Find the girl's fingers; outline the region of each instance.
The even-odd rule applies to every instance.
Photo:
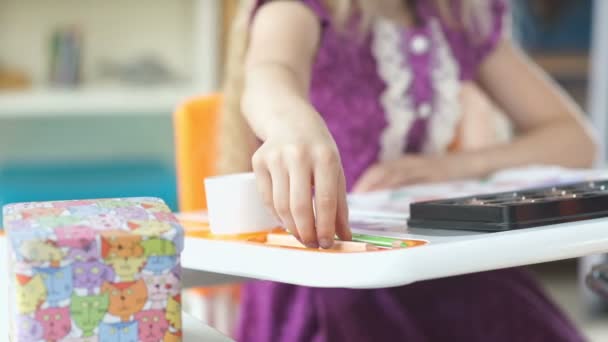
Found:
[[[254,174],[255,172],[256,184],[259,192],[265,205],[273,214],[278,220],[279,218],[274,207],[273,196],[272,183],[270,175],[265,163],[261,162],[258,156],[254,156],[252,159],[252,163]]]
[[[333,245],[335,233],[335,227],[336,221],[339,185],[339,163],[337,155],[329,152],[317,154],[314,169],[314,184],[315,192],[314,196],[316,217],[316,231],[319,243],[322,248],[329,248]]]
[[[291,213],[290,206],[289,178],[287,172],[281,163],[272,162],[274,163],[269,163],[269,167],[272,183],[272,190],[274,207],[285,228],[289,230],[294,236],[299,236]]]
[[[312,201],[312,172],[306,159],[302,157],[299,153],[294,153],[288,160],[290,195],[290,210],[297,230],[303,244],[310,247],[318,248],[318,243],[314,225],[314,217]]]
[[[348,217],[348,209],[346,197],[346,183],[343,171],[341,173],[339,186],[337,207],[336,224],[335,223],[336,234],[341,240],[345,240],[347,241],[352,239],[352,235],[350,229]]]

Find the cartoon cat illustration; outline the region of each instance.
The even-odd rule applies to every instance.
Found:
[[[172,211],[162,202],[154,199],[148,198],[150,199],[142,199],[140,203],[140,204],[143,208],[153,212],[162,212],[169,213]]]
[[[138,257],[131,257],[121,258],[117,257],[104,260],[109,265],[111,265],[115,273],[115,274],[119,276],[121,281],[134,281],[137,274],[139,274],[144,267],[147,261],[146,257],[142,255]]]
[[[25,314],[29,314],[37,310],[41,304],[45,302],[47,297],[47,290],[41,275],[36,275],[32,277],[17,275],[16,278],[16,302],[19,313]]]
[[[105,199],[97,202],[99,206],[106,208],[113,209],[125,207],[131,207],[135,204],[132,202],[127,200],[113,199]]]
[[[18,315],[16,322],[17,340],[25,342],[35,342],[40,341],[43,337],[43,329],[41,324],[33,318],[29,316],[25,315]]]
[[[164,337],[163,342],[182,342],[182,331],[174,332],[167,331]]]
[[[177,261],[177,256],[152,256],[147,259],[145,268],[144,269],[148,272],[156,274],[160,274],[169,269],[175,266]]]
[[[166,307],[166,318],[167,320],[173,328],[180,330],[182,329],[181,314],[181,295],[175,295],[177,296],[170,297],[167,302]]]
[[[5,222],[6,228],[12,229],[16,229],[14,227],[10,225],[11,223],[22,226],[19,228],[28,228],[27,226],[30,221],[22,219],[21,215],[20,215],[12,210],[8,209],[4,209],[3,218],[8,224],[8,226]]]
[[[182,278],[182,268],[180,263],[178,262],[175,267],[172,268],[171,273],[179,280],[183,279]]]
[[[5,215],[5,218],[7,222],[6,227],[10,227],[11,231],[19,230],[23,230],[30,229],[32,224],[32,222],[28,220],[24,220],[18,219],[17,218],[13,219],[7,218]]]
[[[35,318],[43,327],[43,335],[45,341],[58,341],[68,335],[71,330],[71,321],[68,307],[62,307],[60,308],[49,308],[40,310],[36,313]]]
[[[164,311],[159,309],[160,310],[147,310],[140,312],[135,315],[135,318],[138,322],[139,334],[139,341],[144,342],[158,342],[162,340],[169,327],[169,324],[165,317]]]
[[[171,225],[167,222],[153,221],[129,221],[128,224],[129,227],[134,233],[145,237],[150,236],[158,236],[163,234],[167,232],[171,229]]]
[[[104,259],[136,257],[143,256],[144,250],[141,244],[141,236],[133,235],[121,230],[111,230],[102,232],[102,256]]]
[[[11,248],[14,252],[17,260],[22,262],[25,258],[22,252],[23,246],[25,242],[32,241],[46,241],[50,236],[52,232],[49,230],[40,228],[42,229],[32,229],[16,230],[12,230],[8,237],[11,242]]]
[[[35,272],[41,276],[46,288],[47,294],[47,301],[51,307],[56,307],[63,301],[69,299],[73,290],[73,278],[72,265],[67,265],[67,266],[56,268],[34,268]]]
[[[122,208],[118,208],[115,210],[118,215],[123,218],[127,220],[136,220],[145,221],[149,219],[149,215],[147,211],[144,209],[140,207],[124,207]]]
[[[84,262],[74,262],[72,265],[74,277],[73,284],[74,288],[87,290],[89,294],[93,294],[94,291],[101,286],[103,282],[113,282],[115,277],[115,272],[111,267],[98,261],[86,261]]]
[[[67,337],[61,340],[61,342],[98,342],[98,338],[97,335],[92,335],[94,336],[86,337]]]
[[[91,216],[86,218],[86,222],[93,228],[97,230],[118,230],[124,228],[125,221],[115,215],[103,214],[99,214],[101,215]]]
[[[176,248],[173,242],[169,240],[158,238],[151,238],[142,242],[141,244],[144,249],[146,257],[155,256],[172,256],[176,255]]]
[[[14,274],[21,275],[29,275],[33,273],[33,270],[34,266],[29,263],[25,262],[23,262],[15,261],[12,266],[12,271]]]
[[[130,322],[124,322],[111,324],[105,323],[101,323],[99,326],[99,338],[98,342],[138,342],[138,321],[132,321]]]
[[[169,212],[157,212],[153,214],[157,220],[170,223],[178,223],[176,216]]]
[[[180,293],[180,281],[172,272],[164,275],[144,275],[143,277],[148,289],[148,298],[151,303],[151,309],[160,309],[164,308],[165,302],[169,297],[172,297]]]
[[[172,240],[175,246],[177,252],[178,251],[183,251],[184,247],[184,243],[183,232],[180,234],[175,234],[175,235]],[[178,224],[172,224],[174,231],[179,232],[183,230],[183,228]]]
[[[36,208],[25,209],[21,211],[21,216],[22,214],[23,219],[38,219],[44,217],[48,217],[59,216],[65,210],[61,208],[51,207],[40,207]]]
[[[59,227],[55,228],[55,233],[57,237],[57,245],[62,247],[79,248],[83,248],[86,246],[90,245],[95,238],[95,231],[91,227],[83,225],[78,225],[74,226],[69,226]]]
[[[109,305],[109,296],[107,292],[100,295],[83,296],[71,295],[70,312],[75,323],[83,332],[83,337],[93,337],[94,331],[102,320],[108,309]]]
[[[75,216],[85,218],[98,215],[104,214],[108,212],[108,209],[100,207],[96,205],[85,205],[81,206],[77,206],[71,207],[68,209],[70,213],[71,214]]]
[[[17,211],[20,211],[28,209],[37,208],[46,208],[48,207],[48,203],[40,202],[24,202],[26,203],[22,203],[10,205],[4,210],[10,213]]]
[[[19,251],[23,258],[29,262],[36,265],[40,265],[49,261],[53,267],[58,267],[65,254],[53,241],[28,240],[23,242],[19,248]]]
[[[109,313],[120,318],[124,322],[129,320],[132,315],[142,310],[142,309],[146,303],[148,295],[146,286],[144,281],[140,279],[140,280],[133,282],[112,283],[106,282],[102,285],[101,292],[109,294],[110,304],[108,310]]]
[[[49,216],[45,217],[41,217],[35,220],[43,227],[47,227],[52,228],[63,226],[69,226],[78,224],[81,220],[80,218],[72,216]]]
[[[81,206],[85,206],[92,205],[94,202],[90,200],[68,200],[66,201],[57,201],[52,203],[53,207],[58,208],[67,208]]]
[[[174,243],[168,240],[157,238],[152,238],[142,242],[142,243],[147,259],[145,270],[152,273],[159,274],[174,267],[177,262],[176,249]]]
[[[68,251],[67,259],[74,261],[81,262],[94,260],[98,260],[101,256],[98,250],[97,243],[94,241],[87,245],[80,248],[73,248]]]

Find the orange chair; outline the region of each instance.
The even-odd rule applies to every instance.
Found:
[[[178,108],[174,115],[175,143],[179,210],[182,212],[206,210],[206,201],[204,189],[204,179],[216,174],[217,150],[217,130],[220,114],[221,95],[213,94],[187,101]]]
[[[218,128],[220,116],[221,94],[212,94],[207,96],[199,97],[187,101],[178,107],[174,115],[175,148],[177,175],[178,197],[179,212],[188,212],[205,210],[207,206],[204,187],[204,179],[217,173]],[[216,298],[225,298],[228,294],[233,300],[227,305],[237,305],[239,298],[239,286],[229,285],[192,289],[188,290],[190,294],[195,293],[200,300],[206,302],[206,307],[211,307]],[[209,325],[219,320],[212,311],[199,314]],[[226,334],[230,334],[234,322],[234,317],[223,317],[221,321],[233,321],[229,326],[215,328]],[[230,310],[218,310],[222,312],[230,312]]]

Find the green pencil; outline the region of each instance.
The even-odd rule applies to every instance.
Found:
[[[403,240],[386,237],[376,236],[361,234],[352,233],[352,241],[362,242],[370,244],[381,247],[394,248],[404,248],[409,247]]]

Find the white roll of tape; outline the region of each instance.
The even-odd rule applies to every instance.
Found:
[[[207,178],[205,182],[209,223],[212,234],[228,235],[261,231],[270,230],[280,226],[279,222],[275,219],[270,210],[265,205],[256,185],[255,175],[251,173],[236,174]]]

